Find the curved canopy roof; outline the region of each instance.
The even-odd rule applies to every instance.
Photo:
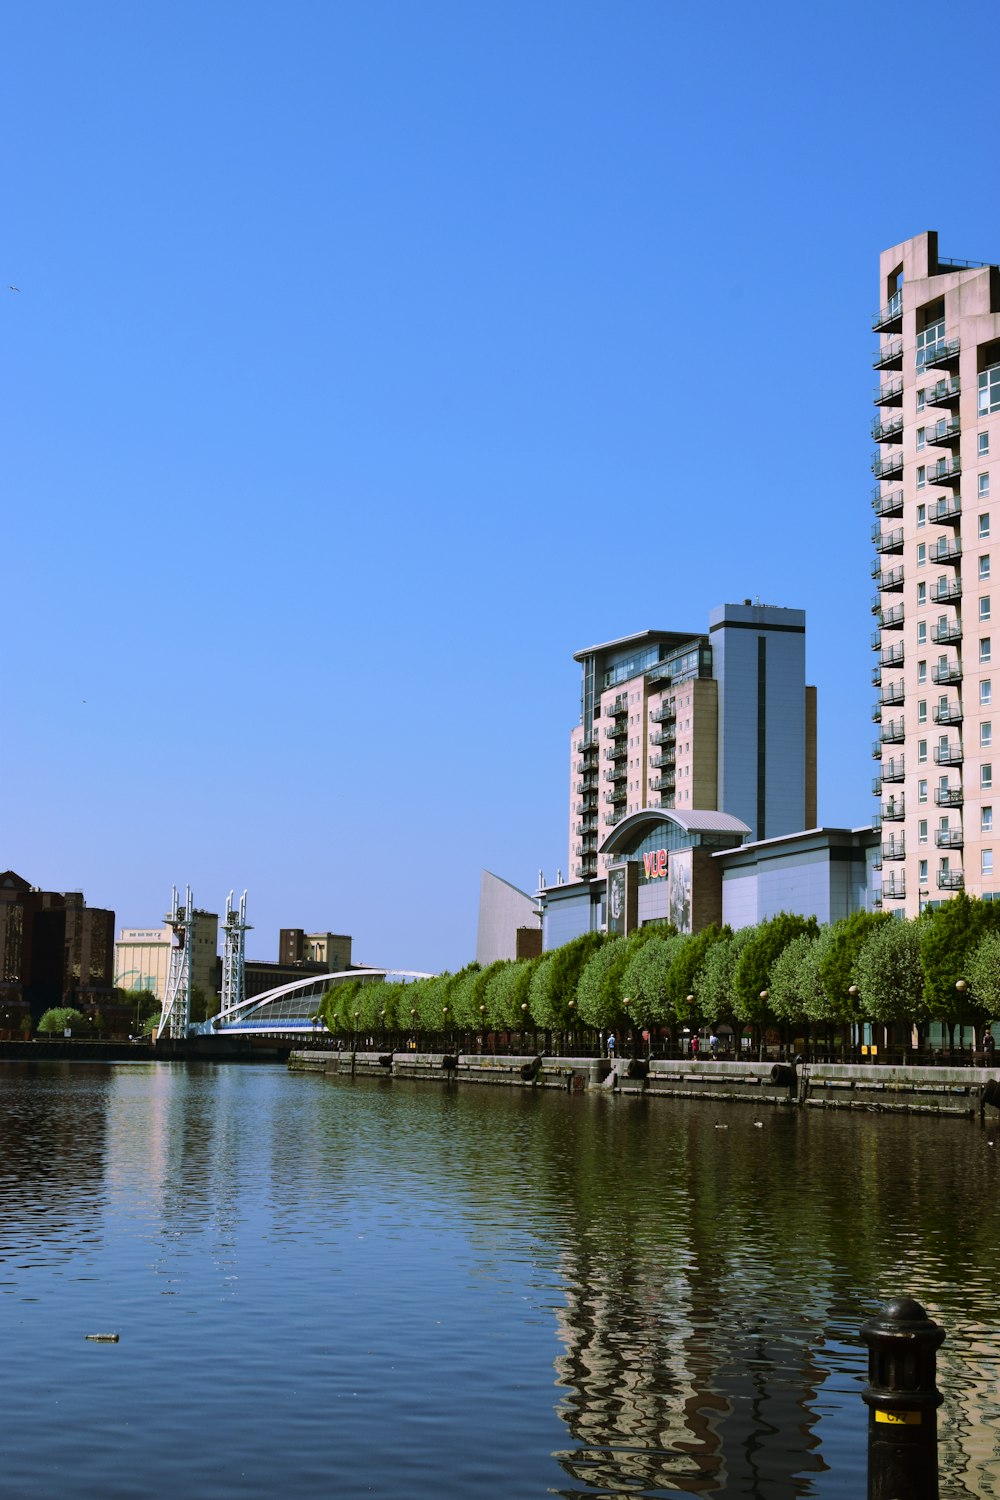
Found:
[[[748,825],[733,815],[717,811],[713,811],[646,808],[630,815],[619,823],[600,847],[601,854],[619,853],[631,848],[658,825],[672,824],[689,834],[723,834],[747,836],[751,831]]]

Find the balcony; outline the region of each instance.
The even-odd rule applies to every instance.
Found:
[[[672,767],[675,763],[675,753],[672,751],[656,754],[650,757],[649,763],[653,768]]]
[[[902,515],[904,499],[902,490],[884,496],[877,487],[873,492],[871,501],[873,509],[878,516],[884,518],[890,518]]]
[[[610,710],[611,715],[617,717],[628,713],[628,699],[627,694],[619,694],[612,704]]]
[[[873,419],[871,426],[871,436],[876,442],[883,443],[901,444],[903,440],[902,436],[904,424],[903,415],[894,415],[886,418],[880,416]]]
[[[904,664],[904,643],[900,641],[885,647],[882,651],[880,658],[881,667],[890,667]]]
[[[926,478],[929,485],[940,486],[957,486],[960,482],[962,470],[960,458],[956,457],[949,460],[941,460],[933,468],[928,465]]]
[[[879,776],[874,777],[872,783],[872,793],[876,796],[880,796],[882,791],[882,778],[880,774]]]
[[[882,899],[905,899],[905,876],[903,871],[894,871],[883,880],[882,889]]]
[[[950,379],[941,379],[932,387],[925,388],[925,405],[929,407],[950,406],[958,402],[960,395],[960,382],[957,376]]]
[[[900,603],[880,612],[878,623],[882,630],[901,629],[904,623],[904,606]]]
[[[886,531],[882,530],[880,523],[876,522],[872,529],[871,538],[877,552],[881,554],[899,553],[903,550],[904,540],[904,531],[902,527]]]
[[[905,697],[905,684],[902,678],[886,686],[880,694],[880,702],[883,707],[893,706],[903,704]]]
[[[898,838],[892,838],[882,844],[882,857],[883,861],[899,862],[905,859],[905,841],[901,834]]]
[[[901,371],[903,362],[903,344],[901,338],[889,340],[878,347],[873,353],[872,364],[874,369],[879,370]]]
[[[873,705],[871,713],[872,721],[876,723],[881,723],[882,717],[882,703],[878,701]]]
[[[610,751],[610,758],[614,761],[628,758],[629,750],[627,740],[622,739],[615,741]]]
[[[942,604],[954,602],[961,598],[962,592],[962,585],[960,580],[956,578],[950,579],[946,577],[942,577],[935,581],[931,591],[931,600],[936,603]]]
[[[945,539],[932,543],[929,549],[929,558],[933,563],[957,565],[962,555],[962,544],[960,538]]]
[[[650,779],[650,786],[653,790],[662,792],[665,791],[673,792],[676,782],[676,778],[672,772],[665,772],[659,776]]]
[[[882,743],[880,738],[872,742],[872,749],[871,751],[873,759],[880,760],[882,756]]]
[[[932,711],[932,716],[935,723],[946,725],[956,725],[962,723],[964,716],[962,705],[957,702],[936,706]]]
[[[651,712],[650,717],[653,722],[658,723],[662,723],[676,717],[676,708],[674,699],[662,704],[657,708]]]
[[[943,849],[962,849],[964,845],[964,834],[962,830],[949,830],[938,830],[935,835],[935,846]]]
[[[945,525],[961,525],[962,505],[959,495],[932,503],[928,508],[928,517],[932,524]]]
[[[903,386],[903,377],[896,377],[882,383],[875,388],[873,399],[875,404],[879,406],[897,406],[902,404]]]
[[[872,318],[872,330],[881,333],[895,333],[900,331],[902,326],[902,291],[897,291],[885,306],[880,309]]]
[[[951,808],[962,808],[964,801],[964,790],[960,787],[936,788],[934,795],[934,802],[938,807]]]
[[[605,739],[615,739],[627,736],[628,732],[628,723],[624,720],[620,722],[604,728],[603,732]]]
[[[905,800],[902,796],[898,800],[892,797],[887,803],[883,803],[881,809],[881,817],[883,821],[904,821],[904,814]]]
[[[603,779],[610,783],[618,782],[627,778],[627,768],[623,766],[615,766],[614,768],[605,770],[603,774]]]
[[[960,339],[956,338],[940,340],[935,344],[924,347],[918,354],[917,370],[936,368],[954,368],[958,364],[961,347]]]
[[[939,685],[955,685],[961,682],[963,677],[963,669],[961,663],[956,661],[933,667],[931,673],[932,681]]]
[[[887,721],[882,726],[880,737],[882,744],[896,744],[903,743],[905,739],[904,724],[904,719],[902,717]]]
[[[874,813],[871,818],[871,826],[873,830],[877,832],[881,830],[881,813]]]
[[[605,826],[612,828],[622,821],[626,815],[623,809],[610,815],[606,815],[604,819]]]
[[[676,737],[676,728],[672,727],[668,729],[655,732],[650,735],[650,743],[656,745],[669,745],[675,743]]]
[[[961,744],[956,742],[934,747],[933,756],[934,762],[940,765],[951,766],[961,765],[964,760],[964,753]]]
[[[962,626],[958,620],[948,621],[943,619],[932,625],[931,630],[931,639],[936,644],[951,644],[958,643],[962,638]]]
[[[884,456],[877,451],[872,457],[871,470],[875,478],[880,481],[901,478],[903,473],[903,450],[899,448]]]
[[[882,680],[882,670],[880,666],[875,666],[871,672],[871,682],[874,687],[880,687]]]
[[[880,563],[877,561],[872,564],[871,573],[876,586],[882,592],[901,591],[904,584],[904,570],[902,565],[897,565],[882,572]]]
[[[609,792],[604,792],[604,802],[610,804],[618,804],[627,801],[627,788],[623,785]]]
[[[965,888],[964,873],[960,871],[939,870],[937,874],[937,884],[939,889],[957,891]]]
[[[900,755],[883,761],[882,766],[881,779],[883,783],[887,782],[898,783],[904,781],[905,775],[904,756]]]
[[[960,421],[956,418],[948,420],[941,419],[934,428],[929,427],[925,429],[925,441],[928,446],[950,446],[960,441],[961,431]]]

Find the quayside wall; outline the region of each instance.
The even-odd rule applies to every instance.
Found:
[[[867,1064],[639,1060],[533,1056],[507,1057],[409,1052],[293,1051],[289,1058],[290,1070],[381,1080],[409,1079],[449,1086],[480,1085],[667,1098],[684,1098],[785,1108],[851,1109],[872,1112],[915,1113],[970,1118],[1000,1106],[1000,1077],[995,1069],[976,1067],[891,1066]]]

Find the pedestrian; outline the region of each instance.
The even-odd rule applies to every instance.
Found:
[[[711,1033],[709,1041],[710,1052],[713,1059],[715,1058],[718,1050],[718,1036],[713,1032]]]
[[[991,1062],[995,1044],[991,1029],[986,1029],[983,1036],[983,1051],[985,1060],[988,1065]]]
[[[607,1039],[607,1054],[608,1058],[613,1060],[615,1056],[616,1039],[614,1032],[609,1032]]]
[[[697,1060],[699,1049],[699,1039],[697,1033],[691,1036],[690,1049],[691,1055],[694,1060]]]

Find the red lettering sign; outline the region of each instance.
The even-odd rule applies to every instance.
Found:
[[[643,854],[644,871],[647,879],[662,878],[667,875],[668,853],[667,849],[662,849]]]

